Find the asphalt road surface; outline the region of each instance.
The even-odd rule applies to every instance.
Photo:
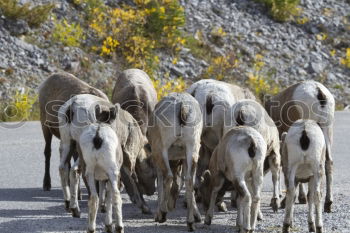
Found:
[[[42,184],[44,168],[44,141],[39,122],[26,122],[23,126],[0,124],[0,233],[33,232],[86,232],[87,226],[87,197],[86,192],[84,188],[84,200],[80,202],[82,213],[81,219],[72,218],[70,214],[66,212],[64,208],[58,173],[58,140],[53,141],[51,164],[52,191],[48,192],[42,191]],[[350,232],[350,112],[336,112],[336,118],[333,151],[335,167],[334,178],[334,197],[333,214],[323,213],[324,225],[324,232],[328,233],[345,232]],[[168,221],[163,224],[154,223],[152,215],[143,215],[129,200],[128,196],[123,192],[123,215],[126,233],[131,232],[153,233],[158,232],[186,232],[186,211],[183,207],[183,194],[180,198],[174,211],[168,214]],[[264,216],[264,220],[258,223],[257,232],[281,232],[284,209],[275,214],[268,205],[271,197],[271,179],[269,175],[265,177],[262,204],[262,209]],[[236,232],[235,224],[236,210],[229,208],[229,212],[223,213],[216,212],[211,226],[207,226],[202,223],[197,225],[197,232]],[[293,232],[307,232],[307,205],[296,205]],[[97,232],[104,232],[103,215],[99,213],[97,220]],[[154,211],[156,207],[156,195],[146,199]]]

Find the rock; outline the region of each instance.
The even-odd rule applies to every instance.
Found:
[[[324,69],[324,64],[320,63],[311,62],[309,65],[309,72],[312,73],[317,73],[317,74],[321,73]]]
[[[185,75],[185,71],[184,70],[174,66],[169,69],[171,69],[171,73],[172,71],[175,75],[183,77]]]
[[[28,23],[26,21],[19,19],[21,20],[12,20],[6,19],[5,24],[6,29],[10,32],[10,34],[14,36],[18,36],[22,35],[27,34],[30,30]]]

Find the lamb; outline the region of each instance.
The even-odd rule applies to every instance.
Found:
[[[124,159],[121,175],[122,180],[131,199],[144,213],[150,213],[150,210],[142,197],[141,192],[145,190],[150,190],[153,194],[155,187],[155,177],[153,173],[153,169],[150,165],[150,158],[144,157],[145,153],[141,153],[145,144],[143,135],[135,119],[127,112],[121,109],[119,103],[115,106],[101,98],[91,95],[77,95],[65,103],[59,110],[59,115],[62,153],[61,154],[60,170],[66,171],[60,173],[64,192],[64,196],[66,201],[70,199],[70,207],[73,217],[80,217],[80,211],[77,199],[77,186],[79,175],[84,167],[78,162],[72,167],[70,177],[70,191],[66,180],[68,167],[66,162],[67,152],[72,143],[78,141],[84,127],[95,122],[109,123],[116,118],[115,122],[117,131],[116,132],[122,146]],[[103,207],[104,196],[101,194],[100,203]],[[137,178],[143,176],[142,181]]]
[[[268,147],[267,148],[266,160],[264,164],[264,173],[265,175],[270,169],[272,173],[273,187],[273,197],[271,201],[272,206],[274,211],[277,212],[279,205],[279,197],[281,193],[280,186],[281,157],[280,152],[280,142],[278,130],[275,124],[266,111],[259,103],[253,100],[244,99],[237,102],[226,112],[225,117],[225,123],[223,131],[224,136],[232,127],[239,126],[243,126],[243,125],[252,127],[256,130],[262,135],[265,140]]]
[[[265,108],[278,127],[280,136],[283,132],[287,132],[292,123],[299,119],[310,119],[316,121],[320,126],[326,139],[326,158],[325,165],[327,189],[324,207],[324,211],[330,213],[333,200],[333,193],[332,189],[333,177],[333,160],[331,151],[331,147],[333,142],[333,129],[335,105],[334,97],[325,86],[317,82],[311,80],[298,83],[289,87],[283,91],[265,102]],[[306,203],[306,196],[302,185],[300,185],[299,200],[302,203]]]
[[[309,212],[308,216],[309,232],[315,232],[314,211],[314,206],[316,210],[316,232],[321,233],[323,224],[322,219],[321,198],[322,194],[321,189],[321,185],[325,168],[325,161],[327,146],[323,133],[317,122],[310,120],[298,120],[293,123],[289,130],[282,135],[282,153],[283,169],[285,176],[285,180],[287,188],[286,203],[286,210],[283,227],[283,233],[288,233],[292,224],[294,202],[296,194],[296,188],[299,183],[304,183],[308,182],[309,186],[308,201]]]
[[[94,123],[84,128],[79,139],[78,143],[85,166],[85,175],[91,192],[88,203],[89,212],[88,219],[88,232],[95,232],[96,226],[96,218],[99,198],[96,189],[95,180],[103,181],[108,180],[107,197],[105,224],[107,232],[113,232],[112,219],[112,202],[116,212],[115,219],[116,217],[116,232],[120,233],[125,231],[123,230],[122,211],[122,201],[119,189],[120,178],[121,174],[120,170],[123,163],[123,154],[120,141],[117,136],[115,130],[111,124],[100,123],[100,124]]]
[[[104,93],[82,81],[71,74],[65,73],[57,73],[52,75],[41,84],[39,88],[40,119],[45,142],[45,148],[44,152],[45,158],[45,173],[43,183],[43,188],[45,192],[51,190],[50,166],[51,150],[51,143],[53,135],[60,139],[57,116],[59,107],[67,101],[73,96],[79,94],[91,94],[102,98],[108,101],[108,97]],[[73,149],[72,154],[77,157],[76,153]]]
[[[148,119],[151,114],[154,110],[155,106],[157,102],[157,94],[154,88],[151,80],[147,74],[143,71],[138,69],[129,69],[122,72],[118,77],[113,91],[112,100],[113,103],[119,103],[121,106],[121,108],[129,112],[136,120],[140,126],[143,135],[147,135],[146,134],[148,123]]]
[[[171,93],[157,104],[153,113],[150,119],[147,136],[151,145],[153,160],[157,169],[158,181],[158,210],[156,214],[155,221],[161,223],[166,221],[167,212],[174,208],[176,200],[180,187],[179,183],[181,171],[183,168],[185,176],[186,198],[188,207],[187,222],[188,231],[194,231],[195,227],[193,222],[200,222],[201,220],[199,211],[194,196],[193,187],[200,146],[200,137],[202,129],[202,117],[200,107],[198,103],[192,96],[187,93]]]
[[[210,160],[209,170],[205,171],[201,179],[200,189],[203,206],[206,212],[205,223],[210,226],[213,216],[213,212],[217,198],[222,198],[227,190],[235,189],[238,193],[238,215],[236,225],[240,228],[240,232],[254,232],[258,211],[260,208],[260,197],[263,179],[263,167],[267,146],[265,141],[261,135],[254,128],[244,126],[235,127],[228,131],[215,149]]]

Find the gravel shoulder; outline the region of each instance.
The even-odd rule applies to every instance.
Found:
[[[0,155],[0,233],[27,232],[85,232],[87,225],[87,195],[84,189],[84,200],[80,202],[83,216],[79,219],[73,219],[64,209],[58,173],[58,140],[54,140],[53,145],[51,163],[52,191],[47,192],[41,190],[44,166],[44,157],[43,153],[44,143],[39,122],[27,122],[19,128],[7,125],[0,124],[0,145],[2,149]],[[350,162],[348,158],[350,147],[350,112],[336,112],[336,119],[333,152],[335,165],[334,180],[334,214],[323,214],[325,233],[350,233],[350,226]],[[143,215],[135,206],[131,204],[127,195],[123,192],[123,214],[125,226],[125,232],[170,232],[186,232],[186,210],[182,207],[183,194],[178,202],[175,210],[168,215],[168,221],[164,224],[155,223],[152,216]],[[257,232],[280,232],[283,220],[284,210],[280,210],[276,215],[268,205],[271,197],[271,178],[268,174],[264,181],[262,208],[264,220],[258,223]],[[198,232],[233,232],[236,216],[236,210],[229,208],[228,213],[215,213],[212,225],[208,227],[203,224],[197,224]],[[307,205],[296,205],[293,232],[307,232]],[[103,223],[103,214],[99,214],[97,221],[97,232],[102,232],[104,228]],[[146,198],[152,209],[156,210],[156,195]]]

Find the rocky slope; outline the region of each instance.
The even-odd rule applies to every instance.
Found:
[[[293,22],[277,23],[268,16],[267,10],[263,5],[250,0],[180,0],[186,11],[186,24],[185,31],[195,36],[200,32],[204,41],[212,53],[219,55],[224,55],[231,51],[239,56],[239,66],[232,71],[234,77],[231,81],[244,85],[247,79],[247,74],[252,71],[252,63],[257,54],[262,55],[265,64],[261,71],[267,73],[282,86],[288,85],[301,80],[314,79],[322,82],[334,93],[340,106],[350,105],[350,70],[339,63],[341,57],[345,56],[345,49],[350,47],[350,2],[343,0],[301,0],[301,6],[303,10],[302,17],[308,21],[304,24]],[[5,100],[16,90],[27,87],[35,90],[42,81],[53,72],[64,70],[75,74],[79,77],[98,87],[108,91],[112,88],[113,79],[120,70],[119,65],[102,59],[96,55],[86,53],[79,48],[65,47],[52,43],[47,35],[53,30],[53,23],[49,20],[38,29],[33,30],[22,22],[12,22],[0,17],[0,97]],[[161,60],[160,76],[169,71],[172,77],[179,76],[194,80],[209,66],[208,61],[193,54],[190,48],[181,50],[179,62],[174,65],[169,57],[165,54],[160,54]],[[73,8],[67,1],[49,0],[29,1],[36,4],[54,1],[57,5],[53,12],[58,18],[74,19],[77,9]],[[221,37],[219,41],[213,37],[212,32],[216,28],[222,28],[226,35]],[[24,31],[29,31],[25,36],[19,36]],[[107,2],[121,3],[118,0]],[[30,0],[21,0],[22,3]]]

